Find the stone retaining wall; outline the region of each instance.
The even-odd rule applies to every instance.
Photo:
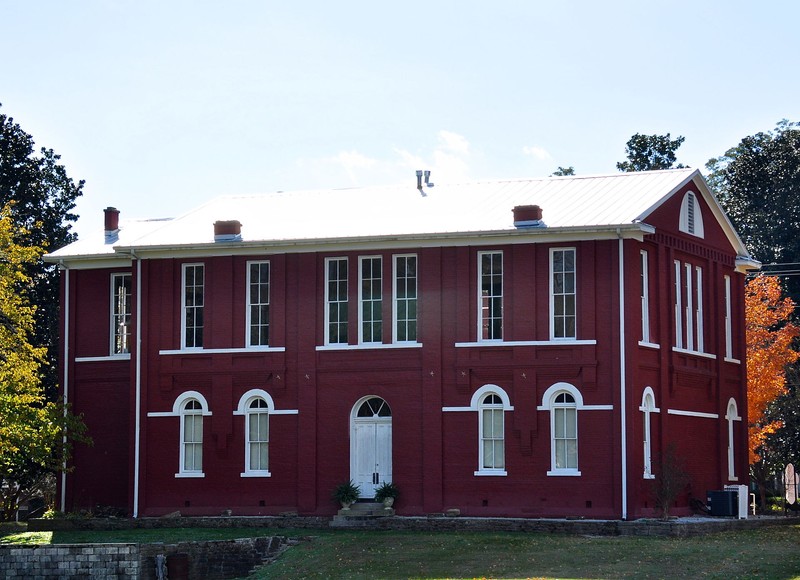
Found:
[[[457,531],[461,530],[559,533],[577,535],[632,535],[686,537],[732,530],[749,529],[775,525],[799,525],[800,518],[763,516],[740,519],[721,517],[702,517],[674,519],[666,522],[654,519],[643,519],[628,521],[610,520],[507,518],[450,517],[437,514],[426,517],[397,516],[374,518],[339,518],[335,523],[336,527],[347,528],[423,531]],[[295,516],[254,516],[250,517],[202,517],[115,519],[33,519],[28,522],[28,531],[97,530],[109,530],[143,528],[211,528],[324,529],[331,525],[331,518]]]
[[[193,579],[221,580],[246,576],[257,566],[277,556],[289,543],[284,536],[267,537],[201,542],[183,542],[175,544],[90,544],[70,545],[0,546],[0,578],[9,579],[44,580],[74,578],[133,580],[156,580],[156,555],[165,555],[170,580]]]

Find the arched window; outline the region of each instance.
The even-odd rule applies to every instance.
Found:
[[[602,405],[584,406],[582,394],[575,386],[565,382],[559,382],[552,385],[544,392],[541,405],[536,409],[550,412],[551,452],[551,468],[546,474],[550,476],[580,476],[582,472],[578,471],[578,432],[577,418],[579,409],[611,410],[612,406]]]
[[[643,394],[642,403],[639,409],[643,414],[643,453],[644,451],[643,462],[644,466],[643,471],[643,477],[646,479],[653,479],[654,475],[652,469],[652,422],[651,415],[660,411],[655,405],[655,399],[653,391],[651,387],[646,387]]]
[[[482,397],[479,404],[479,421],[480,452],[479,472],[505,472],[504,433],[504,405],[499,395],[491,391]]]
[[[554,396],[551,413],[552,443],[552,463],[554,471],[577,471],[578,465],[577,410],[575,399],[569,392],[559,392]]]
[[[181,435],[180,460],[180,469],[179,474],[197,475],[202,473],[203,416],[203,407],[197,399],[191,398],[184,401],[180,409]]]
[[[679,223],[679,230],[701,238],[704,238],[704,231],[702,213],[695,193],[690,191],[685,194],[682,202]]]
[[[269,436],[269,405],[263,398],[255,397],[247,404],[246,419],[245,474],[260,475],[269,475],[268,464]]]
[[[741,421],[741,418],[738,414],[738,408],[735,400],[731,398],[728,403],[726,416],[725,417],[728,423],[728,481],[738,481],[735,472],[734,421]]]

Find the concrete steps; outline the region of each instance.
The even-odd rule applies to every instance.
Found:
[[[330,523],[331,527],[370,527],[370,523],[377,519],[395,515],[394,509],[385,507],[382,503],[367,501],[359,501],[351,505],[350,509],[341,509]]]

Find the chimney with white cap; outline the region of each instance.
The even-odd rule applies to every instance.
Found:
[[[541,227],[546,226],[542,220],[542,209],[537,205],[520,205],[513,208],[513,212],[514,226],[518,228]]]

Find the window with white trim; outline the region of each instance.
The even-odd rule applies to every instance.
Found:
[[[704,296],[703,271],[701,267],[675,260],[675,344],[676,348],[704,354]]]
[[[660,411],[655,405],[655,398],[651,387],[647,387],[644,391],[641,405],[639,409],[643,414],[643,478],[650,479],[654,478],[652,467],[652,414]]]
[[[576,402],[572,394],[563,391],[554,395],[553,402],[551,406],[552,450],[552,463],[554,471],[577,471],[578,465],[577,410]]]
[[[681,265],[680,261],[676,260],[674,262],[675,276],[674,284],[675,298],[675,305],[674,309],[675,319],[675,330],[676,334],[675,339],[675,346],[682,349],[684,345],[683,338],[683,290],[681,272]]]
[[[326,281],[325,294],[325,344],[348,344],[348,258],[325,258],[325,277]]]
[[[182,333],[182,348],[203,348],[204,315],[204,264],[184,264],[183,268]]]
[[[393,291],[394,297],[394,316],[395,320],[393,342],[417,342],[417,255],[394,255],[394,261]]]
[[[503,253],[498,251],[491,252],[478,252],[479,268],[479,278],[478,282],[479,290],[478,333],[479,340],[502,340],[503,336]]]
[[[555,248],[550,250],[550,270],[551,274],[550,295],[551,325],[551,338],[556,339],[567,338],[576,339],[576,268],[575,264],[576,252],[575,248]]]
[[[126,354],[130,353],[131,325],[132,301],[132,279],[131,274],[111,274],[111,346],[110,350],[112,355]]]
[[[479,405],[480,460],[479,472],[505,471],[504,435],[504,406],[502,400],[496,393],[490,392],[481,399]]]
[[[360,280],[359,291],[360,314],[359,337],[359,344],[382,343],[382,297],[383,293],[382,276],[382,258],[378,256],[359,257],[359,276]]]
[[[731,280],[730,276],[726,275],[724,277],[724,298],[725,302],[724,306],[725,344],[725,359],[733,359],[733,347],[732,324],[731,284]]]
[[[649,312],[650,308],[649,295],[649,270],[648,253],[645,249],[640,251],[641,267],[641,286],[640,290],[641,306],[641,324],[642,328],[641,339],[643,343],[651,343],[650,320]]]
[[[247,263],[247,341],[246,346],[269,346],[270,311],[270,261],[252,261]]]
[[[188,399],[181,405],[180,414],[181,444],[180,449],[180,474],[202,474],[203,415],[203,409],[201,403],[195,399]]]
[[[269,407],[266,401],[260,397],[254,397],[246,404],[246,423],[245,474],[262,475],[269,475],[268,459],[269,443]]]

